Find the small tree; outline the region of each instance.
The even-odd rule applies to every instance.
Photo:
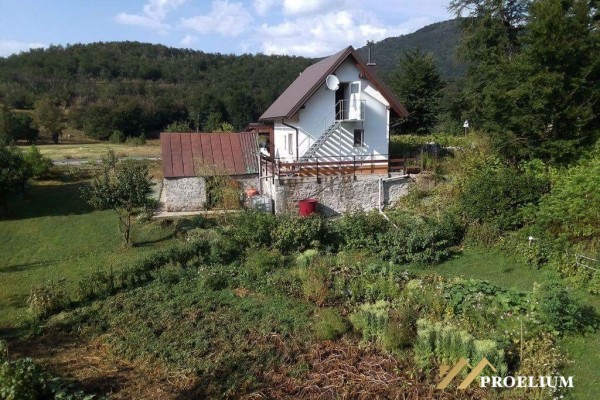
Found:
[[[44,98],[37,101],[35,104],[33,116],[34,122],[38,129],[43,133],[51,136],[54,143],[58,143],[59,138],[62,134],[65,127],[65,115],[63,109],[57,102],[50,98]]]
[[[440,76],[434,59],[431,53],[425,53],[418,48],[405,52],[399,60],[397,69],[392,77],[392,87],[399,100],[405,105],[410,114],[404,126],[408,131],[418,133],[430,133],[436,124],[439,112],[443,89],[445,85]]]
[[[119,227],[126,245],[131,244],[131,235],[132,217],[141,210],[151,205],[152,201],[149,197],[151,190],[152,183],[147,166],[139,162],[129,161],[119,161],[113,152],[109,151],[108,155],[102,159],[101,168],[92,181],[83,191],[83,196],[90,205],[98,209],[111,209],[115,211],[119,220]]]
[[[6,205],[8,196],[20,188],[24,191],[25,184],[31,176],[31,169],[25,160],[20,150],[16,148],[5,146],[0,146],[0,205],[6,212]]]

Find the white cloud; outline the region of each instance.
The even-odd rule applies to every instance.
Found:
[[[342,7],[346,0],[284,0],[283,5],[283,12],[287,15],[305,15],[326,12],[330,12],[346,8],[347,7]]]
[[[276,0],[254,0],[253,3],[254,8],[257,14],[261,16],[265,16],[272,8],[278,1]]]
[[[43,43],[15,41],[15,40],[0,40],[0,57],[5,57],[32,49],[37,48],[45,48],[49,45]]]
[[[358,10],[352,11],[339,11],[307,17],[301,17],[272,26],[263,23],[258,32],[263,52],[267,54],[291,54],[312,57],[325,56],[336,52],[350,45],[357,47],[365,45],[367,40],[381,40],[385,38],[411,32],[412,22],[408,21],[402,25],[394,26],[385,25],[376,19]],[[420,27],[424,25],[423,21],[418,21]]]
[[[181,41],[180,43],[185,46],[189,46],[195,42],[196,42],[198,38],[189,34],[187,34]]]
[[[182,19],[181,24],[184,28],[191,29],[202,34],[216,33],[223,36],[238,36],[249,28],[253,21],[253,17],[244,7],[242,3],[234,2],[231,3],[226,0],[217,0],[212,3],[212,10],[207,14]]]
[[[122,12],[115,16],[115,21],[122,24],[142,26],[147,28],[158,29],[163,31],[171,27],[165,22],[169,12],[175,10],[188,0],[149,0],[144,6],[141,14],[131,14]]]

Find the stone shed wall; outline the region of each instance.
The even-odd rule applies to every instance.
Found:
[[[185,177],[183,178],[165,178],[164,181],[165,198],[167,211],[197,211],[203,208],[206,201],[206,188],[205,179],[198,177]]]
[[[298,209],[298,201],[307,198],[316,198],[318,202],[318,211],[325,215],[331,216],[358,210],[370,211],[378,208],[379,198],[379,188],[380,178],[388,178],[384,176],[370,175],[363,177],[358,177],[355,181],[352,176],[337,176],[323,177],[320,182],[313,178],[301,178],[283,179],[272,181],[268,179],[264,180],[262,184],[263,193],[269,195],[274,199],[275,213],[296,213]],[[408,193],[408,186],[412,181],[409,177],[383,182],[382,199],[383,205],[390,205]]]
[[[164,178],[165,199],[167,211],[179,212],[190,211],[198,211],[203,209],[207,200],[206,185],[205,179],[201,177],[183,177],[179,178]],[[238,181],[240,185],[240,192],[252,187],[256,188],[257,184],[257,174],[249,174],[245,175],[235,175],[230,178]]]

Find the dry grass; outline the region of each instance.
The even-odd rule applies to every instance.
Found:
[[[15,359],[19,357],[31,357],[42,365],[51,373],[73,383],[76,388],[81,389],[88,393],[95,393],[108,396],[113,400],[128,399],[175,399],[179,398],[197,384],[197,377],[191,374],[177,371],[168,371],[158,365],[151,365],[143,363],[133,363],[117,358],[104,342],[102,337],[87,341],[61,333],[50,333],[31,341],[10,344],[11,358]]]
[[[434,382],[438,377],[425,377],[422,372],[417,371],[410,361],[403,361],[380,351],[371,346],[360,346],[347,340],[337,341],[323,341],[312,346],[295,361],[264,372],[265,388],[247,396],[247,399],[396,399],[408,400],[429,399],[485,399],[489,394],[483,390],[475,388],[464,391],[448,390],[437,390]],[[293,372],[299,361],[308,367],[308,371],[299,377]]]
[[[66,144],[62,143],[56,144],[43,144],[37,146],[42,154],[54,160],[67,160],[71,159],[86,160],[98,160],[110,150],[114,151],[117,157],[160,157],[161,153],[160,146],[160,141],[157,139],[147,140],[146,145],[138,146],[134,146],[126,144],[113,144],[104,142],[100,143],[72,144]]]

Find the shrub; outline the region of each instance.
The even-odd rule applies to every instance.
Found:
[[[19,359],[11,362],[6,356],[7,352],[6,347],[4,342],[0,341],[0,399],[5,400],[53,399],[70,400],[89,400],[97,397],[88,395],[80,391],[72,391],[58,379],[52,377],[43,371],[41,367],[36,364],[29,358]],[[98,400],[104,399],[101,396]]]
[[[583,241],[599,243],[600,233],[600,180],[600,149],[596,149],[591,158],[583,160],[580,164],[569,169],[558,175],[550,192],[541,199],[536,216],[536,223],[542,231],[548,232],[555,237],[563,235],[572,242],[579,242]]]
[[[336,224],[337,232],[341,239],[342,243],[341,247],[344,249],[373,249],[376,245],[378,236],[387,232],[391,225],[381,214],[375,211],[368,213],[361,211],[344,215]]]
[[[146,138],[144,133],[143,133],[139,136],[135,137],[129,136],[125,139],[125,143],[128,145],[133,146],[141,146],[146,144]]]
[[[598,317],[591,309],[584,307],[577,301],[573,299],[565,287],[560,282],[551,282],[541,286],[537,284],[534,288],[533,297],[538,319],[550,329],[558,333],[577,332],[591,328],[596,328],[599,322]]]
[[[322,243],[325,238],[326,229],[324,220],[317,216],[310,217],[282,216],[277,219],[277,225],[272,234],[275,247],[285,253],[290,253],[304,250],[311,247],[317,247]]]
[[[61,310],[66,306],[67,298],[64,288],[64,281],[62,280],[57,283],[53,281],[49,281],[45,283],[34,285],[31,290],[27,303],[32,314],[37,318],[44,318],[53,313]]]
[[[51,159],[42,155],[39,150],[36,146],[31,146],[28,152],[24,153],[24,158],[26,162],[29,166],[33,178],[38,179],[47,177],[50,170],[53,164]]]
[[[122,131],[118,130],[114,130],[110,136],[109,139],[110,143],[117,144],[119,144],[125,142],[126,139],[124,134]]]
[[[453,214],[444,214],[440,220],[401,213],[392,216],[392,221],[396,224],[397,228],[391,230],[385,234],[379,236],[375,253],[388,260],[398,263],[409,263],[430,264],[439,263],[450,255],[450,248],[459,243],[463,235],[463,228],[458,219]]]
[[[317,320],[314,326],[314,332],[317,339],[322,340],[335,340],[344,334],[347,330],[348,326],[345,320],[336,309],[329,308],[325,308],[318,311],[318,312],[315,316]]]
[[[460,206],[463,213],[470,221],[488,223],[503,231],[513,230],[520,227],[524,224],[523,207],[530,205],[536,205],[541,196],[549,189],[549,181],[546,176],[531,172],[524,172],[515,168],[489,163],[474,172],[463,184],[460,199]]]
[[[241,246],[253,248],[266,247],[270,247],[273,243],[272,233],[277,225],[277,218],[273,214],[256,211],[241,212],[234,220],[232,224],[233,228],[231,233],[233,237]]]

